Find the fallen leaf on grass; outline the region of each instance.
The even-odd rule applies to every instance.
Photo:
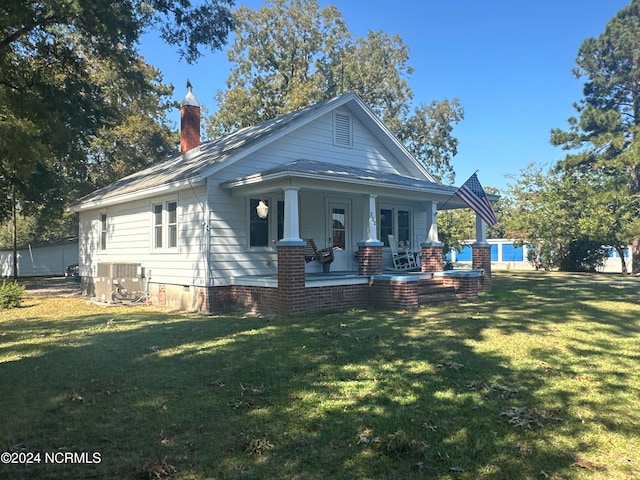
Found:
[[[10,445],[6,450],[9,452],[23,452],[27,451],[27,448],[25,444],[21,442]]]
[[[265,437],[261,438],[256,438],[248,437],[246,446],[245,450],[248,455],[264,455],[275,446]]]
[[[538,366],[544,370],[544,375],[549,376],[557,376],[561,375],[561,372],[554,368],[546,362],[544,361],[540,361]]]
[[[531,455],[532,451],[532,450],[529,445],[525,442],[520,442],[520,441],[516,443],[516,446],[519,452],[521,457],[527,457]]]
[[[514,387],[510,387],[495,383],[486,384],[485,382],[474,380],[467,385],[467,388],[474,391],[482,391],[486,393],[499,393],[502,398],[506,398],[510,397],[515,396],[519,393],[519,389]]]
[[[377,437],[373,437],[372,434],[372,430],[368,428],[362,432],[358,434],[358,443],[360,444],[379,443],[381,438]]]
[[[553,410],[541,410],[536,408],[518,407],[512,407],[506,411],[501,412],[501,416],[507,417],[507,422],[517,427],[527,428],[527,429],[531,430],[535,427],[543,428],[547,422],[556,421],[561,421],[562,419],[556,416]]]
[[[76,392],[73,392],[70,397],[71,401],[78,402],[83,402],[84,400],[84,399],[81,395]]]
[[[206,386],[211,387],[216,387],[221,388],[225,387],[225,383],[221,380],[215,380],[213,381],[208,383]]]
[[[465,366],[464,365],[456,362],[448,361],[450,362],[444,362],[446,363],[436,365],[436,368],[443,368],[445,367],[458,371]]]
[[[394,432],[395,433],[384,435],[380,441],[382,447],[386,453],[400,455],[423,454],[428,448],[428,444],[420,439],[414,438],[414,436],[401,430]]]
[[[147,474],[150,479],[159,479],[168,478],[177,472],[177,469],[172,465],[168,463],[166,457],[161,460],[159,459],[151,459],[146,462],[142,467],[142,473]]]
[[[264,385],[259,386],[261,387],[250,386],[246,386],[241,383],[240,382],[241,395],[245,395],[245,392],[258,393],[262,393],[264,390]]]
[[[234,408],[232,409],[236,410],[240,408],[246,408],[248,409],[252,407],[254,403],[253,399],[249,398],[243,398],[242,400],[238,400],[230,402],[228,403]]]
[[[597,469],[596,465],[592,462],[588,460],[584,459],[578,459],[577,461],[572,464],[571,465],[571,466],[575,466],[588,470],[592,471]]]
[[[411,422],[419,424],[419,426],[427,430],[429,430],[435,432],[437,427],[426,420],[423,420],[411,419]]]

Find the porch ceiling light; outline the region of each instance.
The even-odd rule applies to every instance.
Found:
[[[256,211],[259,218],[263,219],[267,217],[268,215],[269,207],[265,204],[263,200],[260,200],[257,206],[256,207]]]

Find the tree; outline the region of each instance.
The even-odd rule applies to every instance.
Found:
[[[609,183],[616,189],[623,183],[630,196],[617,204],[621,211],[615,215],[626,222],[638,221],[638,199],[640,195],[640,139],[638,135],[640,128],[640,0],[632,0],[630,4],[622,9],[606,25],[604,33],[597,38],[588,38],[582,44],[578,52],[574,74],[579,78],[585,78],[584,97],[580,103],[575,105],[578,115],[569,119],[569,129],[565,131],[558,129],[552,131],[551,142],[570,152],[559,166],[566,171],[579,171],[596,175],[602,174],[617,177],[617,181]],[[640,273],[640,235],[636,232],[631,240],[633,255],[632,269],[634,273]],[[630,222],[619,225],[620,232],[629,232]]]
[[[229,61],[235,64],[227,80],[227,90],[218,93],[219,111],[208,120],[208,134],[214,136],[259,123],[324,100],[328,89],[336,91],[335,83],[340,81],[337,71],[350,37],[341,15],[334,5],[320,9],[316,0],[275,0],[256,10],[242,6],[235,11],[238,24],[234,43],[227,52]],[[330,81],[334,84],[329,88]]]
[[[177,153],[178,135],[169,128],[166,116],[168,109],[173,107],[170,97],[173,87],[163,85],[160,74],[155,68],[138,58],[132,68],[138,69],[151,88],[136,93],[128,91],[126,83],[106,65],[94,59],[91,63],[92,79],[109,96],[105,99],[109,104],[118,105],[113,117],[104,122],[94,137],[89,138],[85,151],[86,163],[77,165],[75,172],[65,174],[55,185],[50,185],[47,175],[39,175],[40,182],[35,183],[37,179],[33,174],[27,183],[36,191],[47,195],[46,201],[42,199],[30,200],[23,196],[18,207],[18,245],[53,240],[77,234],[77,220],[76,215],[62,212],[65,204],[93,190]],[[0,234],[0,247],[9,248],[13,242],[7,237]]]
[[[340,79],[340,83],[329,89],[333,94],[348,91],[355,91],[383,122],[395,133],[399,133],[408,114],[413,94],[408,82],[408,78],[413,72],[413,68],[408,65],[409,49],[398,35],[390,36],[382,31],[373,32],[369,31],[366,37],[357,39],[346,49],[340,64],[333,68],[339,68],[340,77],[333,76]]]
[[[413,93],[407,80],[413,71],[409,64],[409,49],[397,35],[369,31],[365,38],[353,38],[336,6],[320,7],[316,0],[271,0],[258,10],[242,7],[237,10],[238,25],[234,42],[228,52],[228,59],[235,65],[227,81],[227,90],[217,93],[218,112],[206,119],[206,133],[212,137],[231,132],[334,97],[346,91],[356,91],[365,102],[435,176],[453,182],[454,176],[450,161],[457,151],[457,141],[452,134],[453,125],[462,120],[464,113],[457,99],[421,105],[411,111]]]
[[[34,170],[36,165],[46,166],[54,171],[74,170],[85,158],[87,140],[93,137],[104,122],[114,118],[122,105],[109,100],[109,84],[96,82],[93,67],[98,63],[113,73],[133,96],[154,88],[140,68],[136,46],[141,34],[151,26],[158,25],[164,39],[171,44],[178,46],[182,55],[190,62],[199,57],[199,44],[219,49],[234,24],[233,17],[224,4],[233,4],[230,0],[212,0],[194,8],[188,0],[164,0],[116,2],[101,0],[38,1],[7,0],[0,9],[0,146],[0,180],[5,188],[25,180]]]
[[[629,222],[629,218],[623,215],[624,209],[619,208],[619,204],[628,201],[630,197],[622,186],[616,189],[613,184],[619,182],[619,177],[600,173],[596,175],[587,170],[573,169],[566,171],[556,166],[546,171],[539,167],[531,165],[522,171],[515,184],[511,184],[503,200],[506,212],[503,218],[506,235],[534,245],[536,256],[532,260],[537,267],[554,268],[571,271],[592,271],[601,265],[606,253],[604,246],[612,246],[621,254],[627,244],[629,230],[623,226]]]
[[[457,250],[458,252],[462,251],[466,241],[474,238],[475,226],[475,214],[469,209],[462,209],[458,210],[444,210],[438,212],[437,217],[439,235],[439,239],[443,244],[443,250],[446,255],[453,249]]]
[[[458,124],[464,117],[464,111],[456,97],[452,100],[434,101],[427,105],[422,103],[414,112],[399,128],[398,136],[415,158],[430,168],[430,173],[439,180],[452,184],[455,179],[455,173],[451,164],[451,160],[457,153],[458,140],[453,135],[453,124]]]
[[[175,108],[171,99],[173,87],[162,84],[162,76],[156,68],[146,63],[139,56],[131,66],[144,80],[148,87],[143,91],[131,92],[125,82],[107,65],[96,64],[92,75],[96,84],[101,85],[108,104],[118,106],[112,118],[103,124],[87,146],[87,169],[86,176],[74,194],[75,198],[87,192],[109,184],[116,180],[178,153],[179,137],[169,126],[167,112]]]
[[[133,0],[115,3],[107,0],[44,0],[40,1],[6,0],[0,8],[0,196],[11,198],[11,208],[0,212],[0,223],[12,215],[15,225],[17,212],[27,213],[30,205],[49,205],[60,201],[63,188],[76,173],[86,171],[88,145],[105,123],[115,118],[122,105],[109,101],[106,83],[96,83],[92,68],[96,61],[112,71],[133,96],[153,88],[138,67],[137,43],[144,30],[157,25],[164,39],[179,48],[180,54],[190,62],[198,59],[200,44],[218,48],[226,41],[228,31],[234,27],[233,16],[225,5],[233,5],[232,0],[211,0],[199,6],[192,6],[189,0]]]

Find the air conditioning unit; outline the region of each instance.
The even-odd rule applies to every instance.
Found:
[[[143,284],[143,279],[145,278],[144,269],[141,264],[129,263],[98,263],[97,276],[94,280],[96,297],[100,300],[107,303],[118,303],[124,301],[138,301],[146,296],[146,288]]]

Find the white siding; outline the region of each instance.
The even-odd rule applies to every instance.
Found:
[[[183,190],[169,195],[112,206],[105,209],[82,212],[80,216],[80,275],[85,276],[95,276],[97,272],[97,264],[103,262],[140,263],[151,275],[151,282],[184,285],[205,285],[206,279],[205,251],[206,247],[206,238],[204,230],[204,207],[198,200],[204,200],[206,191],[204,187],[199,187],[193,190]],[[153,233],[151,208],[153,204],[164,203],[168,201],[177,201],[178,225],[178,246],[174,249],[154,249],[152,243]],[[103,212],[107,214],[108,233],[106,250],[100,251],[100,216]]]
[[[248,237],[247,198],[240,196],[234,196],[218,187],[221,182],[266,170],[300,159],[335,163],[341,165],[378,170],[389,173],[407,174],[379,141],[353,115],[353,148],[335,146],[333,139],[333,114],[329,113],[245,158],[232,164],[209,179],[208,198],[210,208],[211,246],[211,268],[213,285],[226,285],[232,276],[273,274],[277,272],[277,255],[273,243],[267,248],[250,249]],[[351,268],[358,268],[352,253],[356,251],[358,242],[366,239],[368,198],[362,195],[345,196],[335,193],[304,189],[299,191],[300,211],[300,234],[302,238],[313,238],[320,249],[330,245],[326,207],[331,199],[345,199],[351,204],[350,239]],[[267,195],[274,214],[269,214],[271,230],[274,243],[277,230],[275,210],[276,201],[282,199],[282,192],[274,192]],[[422,241],[426,235],[426,213],[420,213],[416,204],[411,206],[420,229]],[[320,265],[314,262],[307,265],[307,271],[320,270]],[[340,109],[345,113],[349,113],[348,109]]]
[[[353,116],[354,136],[354,144],[352,148],[336,146],[333,143],[333,132],[332,115],[328,114],[284,137],[274,142],[263,149],[224,170],[221,177],[216,176],[216,180],[222,181],[239,177],[278,166],[289,162],[301,159],[335,163],[341,165],[378,170],[390,173],[403,173],[399,164],[383,146],[357,119]]]

